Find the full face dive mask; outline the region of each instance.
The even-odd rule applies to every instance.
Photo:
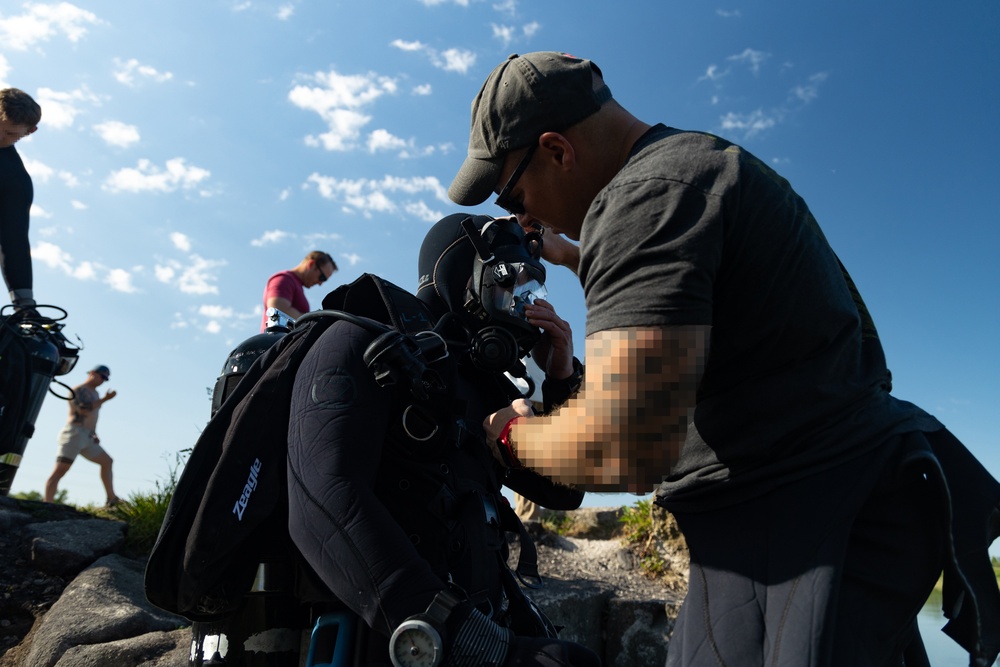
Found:
[[[542,332],[526,320],[524,306],[546,296],[544,284],[546,273],[540,258],[542,243],[540,234],[533,232],[526,233],[513,219],[502,218],[487,222],[480,231],[471,219],[463,221],[462,226],[477,251],[473,261],[472,279],[464,308],[478,327],[472,338],[472,356],[474,363],[485,370],[496,372],[508,371],[517,376],[524,375],[524,368],[520,361],[539,340]]]

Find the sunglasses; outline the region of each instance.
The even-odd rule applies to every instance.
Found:
[[[510,194],[530,162],[533,155],[538,146],[537,141],[531,145],[511,175],[496,199],[495,204],[512,215],[523,215],[526,213],[522,201],[515,201],[510,199]]]
[[[324,272],[322,268],[319,264],[315,264],[316,268],[319,274],[318,284],[322,284],[326,282],[329,277]],[[332,276],[332,270],[331,273]]]

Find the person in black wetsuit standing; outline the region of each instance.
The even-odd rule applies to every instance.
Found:
[[[560,487],[525,470],[506,474],[485,440],[481,419],[519,393],[503,373],[523,371],[520,360],[527,351],[547,374],[542,389],[546,408],[567,400],[583,380],[581,363],[573,357],[571,328],[543,298],[545,272],[539,258],[541,235],[525,233],[513,220],[456,214],[439,221],[429,232],[420,250],[420,280],[413,307],[392,319],[403,323],[427,319],[426,341],[436,337],[446,344],[446,354],[433,354],[427,365],[439,382],[424,386],[431,395],[421,401],[404,389],[381,386],[369,363],[380,355],[381,337],[346,319],[330,325],[306,354],[296,376],[289,414],[288,451],[289,533],[299,552],[326,587],[371,628],[360,659],[363,665],[393,665],[593,667],[601,660],[582,645],[557,639],[553,628],[522,593],[506,562],[506,531],[520,531],[522,543],[517,572],[525,578],[538,575],[525,565],[528,536],[500,492],[501,483],[545,506],[574,509],[584,494],[569,487]],[[327,295],[323,308],[350,310],[350,304],[374,299],[351,296],[358,282]],[[347,297],[331,299],[348,287]]]
[[[31,179],[14,145],[20,139],[36,131],[41,117],[41,108],[27,93],[15,88],[0,89],[0,266],[13,304],[18,307],[30,308],[35,305],[32,287],[33,280],[28,232],[29,226],[29,213],[33,198],[33,187]]]

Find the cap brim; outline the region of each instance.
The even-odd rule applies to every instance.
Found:
[[[448,190],[449,199],[462,206],[474,206],[485,202],[495,190],[499,180],[505,158],[479,159],[467,157]]]

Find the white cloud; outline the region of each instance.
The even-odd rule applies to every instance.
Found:
[[[818,73],[810,76],[807,84],[797,86],[792,89],[791,96],[795,99],[807,104],[815,100],[819,95],[819,87],[828,77],[828,73]]]
[[[22,161],[26,170],[35,182],[48,182],[51,177],[55,174],[55,170],[44,163],[40,161],[28,158],[22,155]]]
[[[132,277],[130,273],[123,269],[113,269],[108,272],[104,282],[111,286],[116,291],[127,293],[134,293],[138,291],[132,282]]]
[[[170,240],[175,247],[183,252],[190,252],[191,248],[191,242],[188,236],[180,232],[172,232],[170,235]]]
[[[701,77],[699,77],[698,81],[706,80],[713,81],[717,81],[729,74],[730,69],[720,70],[718,66],[712,63],[706,70],[705,74]]]
[[[537,22],[533,22],[526,24],[522,27],[522,31],[525,37],[532,37],[537,34],[540,29],[541,29],[541,25]]]
[[[287,20],[293,16],[295,9],[293,5],[289,4],[285,4],[280,6],[276,15],[279,20]]]
[[[377,129],[369,135],[367,146],[369,152],[374,154],[379,151],[394,150],[404,149],[407,145],[406,141],[389,133],[386,129]]]
[[[361,256],[355,253],[341,253],[340,256],[347,261],[347,264],[351,266],[355,266],[361,262],[362,260]]]
[[[423,201],[421,200],[414,202],[409,202],[404,206],[404,210],[410,215],[426,222],[433,223],[441,219],[444,215],[441,211],[432,209]]]
[[[71,200],[71,206],[76,210],[85,210],[89,207],[86,204],[77,200]]]
[[[170,283],[173,278],[176,274],[176,272],[174,268],[168,266],[156,265],[154,268],[154,274],[157,280],[164,283]]]
[[[42,208],[42,207],[35,203],[31,204],[29,214],[32,219],[38,218],[47,219],[52,218],[52,214]]]
[[[420,2],[426,6],[436,6],[448,2],[449,0],[420,0]],[[450,0],[452,2],[457,5],[465,7],[469,6],[469,0]]]
[[[227,265],[226,260],[212,260],[203,258],[196,254],[191,254],[186,265],[176,260],[169,260],[154,267],[154,273],[157,279],[166,284],[173,284],[182,292],[188,294],[217,294],[218,269]]]
[[[720,120],[721,126],[724,131],[737,132],[741,132],[744,138],[749,138],[767,129],[774,127],[780,119],[779,117],[766,114],[759,109],[748,114],[740,114],[731,112],[723,116]]]
[[[72,278],[83,281],[96,280],[99,273],[107,273],[105,281],[113,287],[131,283],[127,280],[123,281],[118,274],[114,274],[101,265],[88,261],[82,261],[76,264],[71,255],[55,244],[45,241],[37,244],[31,251],[33,261],[61,271]]]
[[[305,246],[311,249],[325,244],[328,241],[336,243],[341,241],[343,237],[337,233],[328,233],[312,233],[303,235],[302,238]]]
[[[288,232],[281,230],[271,230],[265,232],[260,238],[254,239],[250,242],[252,246],[259,247],[276,244],[290,236]]]
[[[465,73],[475,64],[476,56],[474,52],[465,49],[451,48],[439,53],[437,50],[418,41],[412,42],[397,39],[389,44],[394,47],[407,52],[420,52],[425,54],[434,66],[445,71]]]
[[[161,72],[151,66],[141,64],[137,59],[133,58],[126,61],[116,58],[114,60],[115,68],[113,75],[116,80],[124,85],[132,87],[137,84],[136,77],[141,77],[158,83],[162,83],[171,80],[174,75],[170,72]]]
[[[494,38],[499,40],[505,48],[513,41],[514,34],[516,29],[514,27],[505,25],[491,24],[493,36]]]
[[[210,334],[220,334],[226,329],[239,332],[240,340],[244,339],[248,321],[260,321],[262,310],[261,306],[257,305],[248,312],[238,312],[232,307],[215,304],[203,304],[198,306],[189,308],[191,315],[187,316],[181,313],[174,313],[171,328],[200,330]]]
[[[199,315],[215,319],[230,319],[234,317],[235,313],[233,308],[219,305],[211,305],[205,304],[200,306],[199,306],[197,311]]]
[[[446,71],[458,72],[463,74],[467,73],[476,62],[476,54],[466,49],[451,48],[443,52],[440,57],[432,57],[432,63],[436,66]]]
[[[137,127],[118,121],[108,121],[93,126],[93,128],[107,144],[125,148],[134,143],[140,141],[140,135]]]
[[[292,192],[291,188],[284,188],[279,194],[279,201],[284,201],[290,198]]]
[[[72,276],[80,280],[94,280],[97,276],[96,268],[93,263],[86,261],[82,261],[72,272]]]
[[[0,17],[0,44],[11,49],[21,51],[27,50],[37,43],[47,41],[58,35],[64,35],[70,42],[77,43],[86,34],[88,25],[99,25],[103,22],[93,13],[80,8],[68,2],[62,2],[55,4],[28,3],[23,4],[24,10],[23,14]]]
[[[322,197],[342,204],[345,212],[352,213],[357,212],[370,219],[375,213],[393,214],[401,209],[410,216],[424,219],[430,209],[418,196],[424,193],[428,193],[441,202],[448,202],[446,190],[436,177],[423,177],[401,178],[389,175],[378,181],[362,179],[355,180],[339,179],[314,173],[307,178],[307,186],[314,186]],[[396,201],[399,194],[415,197]]]
[[[0,88],[12,87],[10,83],[7,82],[7,77],[11,70],[10,66],[5,56],[0,52]]]
[[[391,42],[390,45],[404,51],[413,52],[421,51],[428,47],[419,41],[408,42],[400,39],[396,39]]]
[[[308,135],[305,140],[308,146],[322,146],[329,151],[345,151],[356,147],[361,130],[372,118],[359,110],[370,105],[384,95],[397,93],[397,84],[394,79],[369,72],[363,75],[343,75],[332,69],[328,72],[320,72],[305,78],[314,85],[297,85],[289,92],[289,100],[299,108],[316,112],[327,125],[329,131],[318,136]]]
[[[47,183],[54,176],[56,176],[65,183],[66,187],[75,187],[79,185],[78,179],[71,172],[61,171],[57,172],[46,164],[22,155],[22,161],[26,169],[35,182]]]
[[[731,10],[717,9],[716,12],[717,15],[723,18],[741,18],[741,10]]]
[[[39,88],[36,100],[43,110],[42,124],[47,128],[60,129],[72,126],[75,119],[82,111],[79,107],[79,103],[100,104],[100,98],[88,90],[85,85],[76,90],[67,92],[56,91],[48,88]]]
[[[432,88],[431,84],[423,84],[414,87],[412,91],[414,95],[423,96],[428,96],[432,94]]]
[[[72,256],[64,251],[58,246],[49,242],[44,241],[37,244],[31,251],[32,260],[43,263],[51,268],[58,268],[70,273],[72,270]]]
[[[211,175],[209,171],[199,167],[186,165],[184,158],[174,158],[167,161],[163,171],[146,159],[139,159],[136,168],[125,168],[111,173],[101,188],[110,192],[161,192],[168,193],[180,189],[192,189]]]
[[[759,73],[761,66],[771,55],[754,49],[747,48],[742,53],[728,57],[727,60],[743,63],[748,65],[750,69],[755,75]]]

